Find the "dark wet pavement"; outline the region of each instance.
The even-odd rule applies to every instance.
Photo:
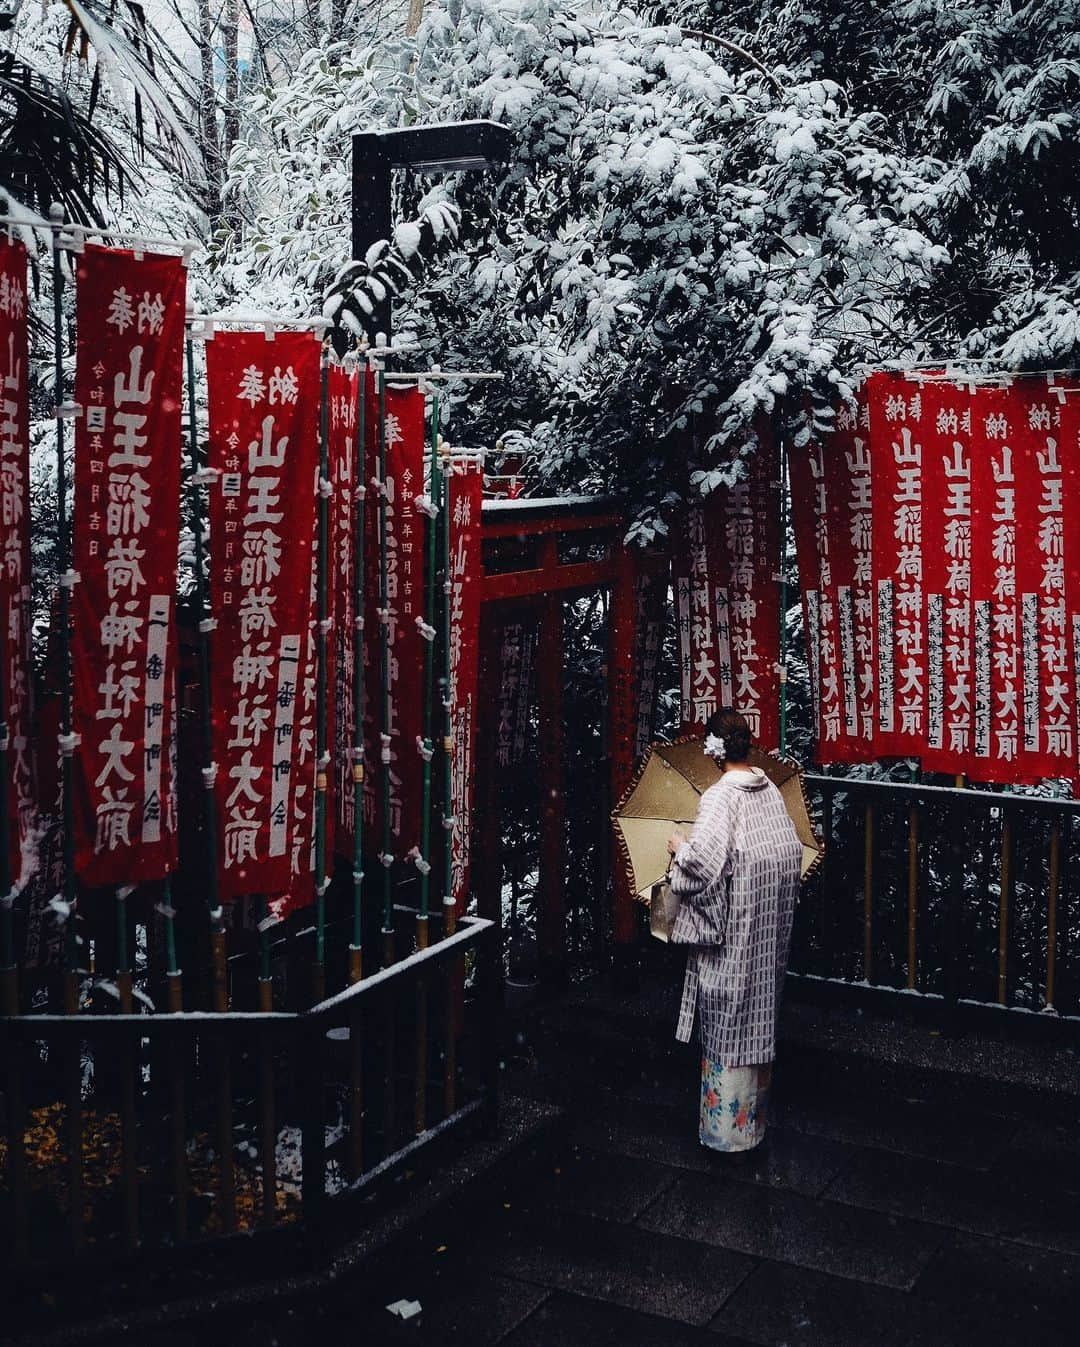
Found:
[[[765,1149],[744,1159],[711,1161],[696,1141],[697,1053],[674,1043],[663,1017],[634,1019],[633,1005],[573,996],[524,1020],[506,1059],[506,1096],[556,1102],[564,1111],[563,1124],[515,1155],[497,1174],[471,1186],[379,1257],[318,1292],[209,1321],[189,1337],[182,1329],[147,1338],[148,1347],[205,1347],[217,1341],[270,1347],[386,1341],[551,1347],[751,1343],[766,1347],[918,1347],[1074,1346],[1080,1339],[1080,1134],[1075,1097],[1021,1083],[784,1042],[775,1078],[774,1119]],[[405,1324],[385,1308],[399,1299],[419,1302],[422,1312]]]

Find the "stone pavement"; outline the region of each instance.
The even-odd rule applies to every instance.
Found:
[[[477,1183],[380,1259],[322,1294],[207,1327],[198,1342],[259,1343],[263,1347],[386,1341],[551,1347],[618,1344],[804,1347],[1074,1346],[1080,1339],[1080,1134],[1075,1097],[1024,1085],[785,1044],[776,1075],[776,1108],[766,1150],[747,1160],[710,1162],[696,1141],[696,1054],[672,1042],[669,1020],[641,1017],[596,997],[579,995],[525,1021],[507,1063],[507,1089],[524,1097],[554,1100],[565,1109],[566,1127],[528,1149],[491,1181]],[[420,1302],[422,1314],[401,1325],[384,1307],[400,1298]],[[162,1335],[153,1347],[186,1347],[188,1338]]]

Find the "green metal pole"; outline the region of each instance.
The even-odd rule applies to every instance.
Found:
[[[363,652],[364,622],[364,600],[366,471],[365,454],[367,407],[367,370],[361,365],[358,374],[358,426],[356,444],[354,541],[353,721],[352,773],[353,787],[353,910],[352,939],[349,954],[349,982],[354,983],[362,979],[363,909],[363,828],[364,738],[363,719],[365,695]]]
[[[781,431],[778,436],[779,442],[780,546],[780,632],[779,681],[779,750],[782,756],[786,751],[788,699],[787,694],[787,668],[788,634],[787,618],[788,604],[787,540],[788,524],[788,477],[786,444]]]
[[[211,708],[209,636],[215,624],[209,616],[204,569],[204,517],[201,489],[202,477],[197,426],[193,345],[190,339],[186,342],[190,466],[189,495],[194,543],[195,571],[195,604],[203,745],[204,824],[207,842],[207,900],[212,929],[211,941],[216,1006],[220,1007],[225,990],[224,931],[219,894],[216,795],[216,767],[214,763]]]
[[[424,927],[417,944],[427,947],[427,924],[430,906],[432,773],[433,742],[432,737],[434,678],[434,650],[436,587],[438,552],[439,507],[441,491],[438,449],[439,445],[439,395],[435,390],[432,400],[429,481],[429,495],[432,511],[428,521],[427,542],[427,562],[425,580],[425,649],[422,721],[423,755],[423,797],[419,857],[421,864],[419,903],[419,921]]]
[[[383,913],[382,933],[384,965],[394,961],[394,944],[391,867],[392,857],[390,758],[391,726],[390,663],[390,637],[388,607],[388,591],[389,585],[387,535],[388,526],[387,473],[385,371],[380,367],[377,372],[378,436],[380,607],[381,691],[382,705],[380,745],[382,820]]]
[[[64,876],[63,889],[67,913],[65,935],[65,964],[68,977],[67,1008],[70,1014],[77,1009],[79,956],[76,923],[76,901],[73,784],[73,759],[76,743],[72,730],[72,678],[70,632],[71,604],[70,543],[67,501],[64,422],[63,317],[62,299],[64,282],[60,246],[54,233],[53,252],[54,370],[56,410],[57,513],[57,560],[59,576],[59,627],[61,702],[62,803]],[[64,214],[58,206],[49,211],[55,223],[60,224]]]
[[[322,978],[325,964],[326,811],[328,753],[327,748],[327,650],[329,506],[328,483],[329,475],[328,354],[324,348],[321,363],[320,407],[320,473],[318,505],[317,566],[316,683],[316,767],[314,804],[315,814],[315,880],[316,916],[315,961],[318,978]],[[317,986],[319,1000],[324,988]]]

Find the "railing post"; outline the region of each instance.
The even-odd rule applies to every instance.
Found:
[[[326,1157],[325,1152],[324,1046],[325,1038],[321,1019],[317,1016],[300,1023],[298,1039],[302,1107],[301,1134],[302,1158],[301,1201],[305,1221],[317,1223],[321,1216],[325,1199]]]
[[[417,1136],[426,1130],[427,1122],[428,1021],[429,1017],[428,1010],[427,979],[425,971],[421,968],[417,973],[415,993],[415,1021],[414,1100],[414,1130]],[[425,917],[423,944],[417,948],[427,948],[427,920]]]
[[[875,805],[868,799],[864,807],[864,868],[863,879],[864,901],[863,938],[863,971],[865,983],[871,984],[873,979],[873,907],[875,824]]]
[[[186,1042],[182,1042],[169,1055],[169,1085],[170,1115],[169,1124],[170,1138],[169,1143],[173,1214],[172,1222],[174,1242],[179,1245],[187,1241],[188,1229],[188,1197],[186,1140],[185,1070],[189,1056]]]
[[[263,1025],[258,1032],[260,1150],[262,1189],[262,1213],[264,1222],[268,1225],[273,1225],[276,1219],[277,1174],[276,1159],[277,1134],[275,1102],[273,1041],[271,1025]]]
[[[76,1034],[64,1056],[65,1098],[65,1130],[69,1233],[72,1250],[77,1254],[82,1250],[84,1242],[82,1116],[81,1040]],[[74,1016],[78,1014],[79,983],[76,974],[69,972],[65,978],[65,1015]]]
[[[223,1027],[218,1026],[220,1038],[210,1059],[215,1063],[215,1100],[216,1104],[215,1143],[218,1155],[219,1196],[221,1228],[224,1233],[231,1233],[236,1229],[235,1168],[233,1145],[233,1108],[230,1045]]]
[[[1046,976],[1045,987],[1045,1011],[1053,1013],[1056,985],[1056,954],[1058,923],[1058,904],[1061,868],[1061,826],[1056,817],[1051,826],[1049,845]]]
[[[349,1175],[352,1180],[359,1179],[363,1172],[364,1143],[363,1138],[364,1114],[363,1049],[363,1022],[359,996],[351,1006],[349,1024]]]
[[[566,822],[563,711],[563,612],[561,595],[555,594],[543,599],[540,634],[540,657],[537,680],[538,688],[541,814],[537,929],[538,961],[541,980],[560,986],[566,979]]]
[[[138,1148],[138,1131],[136,1105],[136,1073],[138,1069],[138,1040],[125,1036],[119,1055],[120,1081],[120,1097],[119,1106],[121,1126],[121,1178],[123,1197],[123,1238],[125,1250],[132,1253],[139,1244]]]
[[[822,827],[825,852],[820,871],[818,891],[818,942],[820,959],[819,970],[823,976],[829,976],[831,966],[828,935],[828,903],[830,858],[833,834],[833,820],[834,794],[829,787],[824,787],[822,793]]]
[[[640,561],[631,548],[629,554],[624,553],[611,590],[607,646],[607,672],[608,710],[606,731],[609,766],[609,810],[614,807],[629,784],[634,770],[638,678],[634,667],[637,623],[636,578],[640,571]],[[612,868],[613,981],[618,990],[630,992],[636,990],[638,979],[638,911],[624,864],[616,863]],[[610,838],[611,820],[605,817],[603,824]]]
[[[25,1101],[22,1074],[25,1055],[21,1038],[16,1034],[5,1034],[1,1040],[7,1065],[6,1114],[8,1186],[11,1208],[12,1236],[12,1252],[16,1263],[25,1259],[28,1253],[27,1178],[25,1143]]]
[[[1008,944],[1014,839],[1013,834],[1013,818],[1007,807],[1003,812],[999,890],[998,929],[997,1003],[1004,1007],[1007,1003],[1008,953]]]
[[[944,996],[946,1021],[950,1026],[954,1023],[959,1000],[961,914],[963,898],[964,860],[964,813],[959,805],[954,804],[950,807],[948,817],[952,835],[950,846],[952,863],[947,868],[947,888],[944,918]]]
[[[907,932],[907,988],[912,991],[916,990],[918,969],[917,954],[918,894],[919,860],[918,855],[920,818],[918,804],[911,804],[908,813]]]
[[[481,998],[479,1008],[480,1032],[484,1037],[483,1045],[485,1102],[484,1107],[486,1130],[491,1137],[497,1136],[499,1121],[500,1077],[502,1061],[502,1041],[501,1036],[504,995],[503,990],[501,946],[498,927],[493,927],[484,934],[483,944],[479,953],[483,975],[481,983]]]

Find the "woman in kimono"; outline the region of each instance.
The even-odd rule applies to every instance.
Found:
[[[690,946],[676,1038],[689,1042],[697,1010],[702,1047],[699,1141],[712,1151],[737,1152],[755,1148],[764,1139],[778,1006],[786,968],[795,902],[800,881],[802,847],[779,792],[760,769],[747,765],[752,736],[745,718],[725,708],[709,720],[703,750],[721,767],[722,779],[704,792],[690,839],[677,832],[670,839],[672,893],[681,901],[671,939]]]

